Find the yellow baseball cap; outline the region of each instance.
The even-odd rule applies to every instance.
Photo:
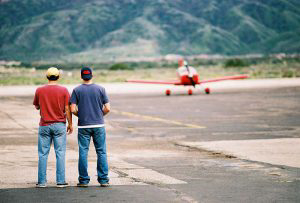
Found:
[[[59,76],[60,72],[59,71],[56,67],[50,67],[47,71],[46,73],[47,77],[54,76]]]

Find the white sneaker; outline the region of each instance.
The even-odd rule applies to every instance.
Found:
[[[57,186],[57,188],[64,188],[68,186],[68,183],[58,183]]]
[[[37,188],[43,188],[47,187],[46,184],[38,184],[37,182],[36,187]]]

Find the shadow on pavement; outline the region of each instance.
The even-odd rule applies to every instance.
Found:
[[[171,193],[167,193],[162,189],[150,185],[148,186],[113,186],[105,188],[98,186],[93,186],[86,188],[71,187],[63,188],[50,187],[44,188],[24,188],[2,189],[0,191],[0,203],[15,202],[28,202],[32,203],[37,202],[85,202],[91,203],[96,202],[172,202],[176,201],[176,195]]]

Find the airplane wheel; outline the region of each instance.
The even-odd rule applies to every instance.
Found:
[[[189,89],[188,91],[188,95],[192,95],[193,93],[192,89]]]
[[[205,92],[206,94],[210,94],[210,89],[209,88],[205,88]]]
[[[168,88],[165,93],[166,93],[166,96],[170,96],[171,92]]]

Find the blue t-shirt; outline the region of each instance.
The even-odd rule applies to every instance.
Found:
[[[102,109],[104,104],[108,103],[109,102],[105,89],[101,86],[94,84],[82,84],[74,89],[71,96],[70,103],[78,105],[78,126],[95,125],[104,124],[103,113]]]

